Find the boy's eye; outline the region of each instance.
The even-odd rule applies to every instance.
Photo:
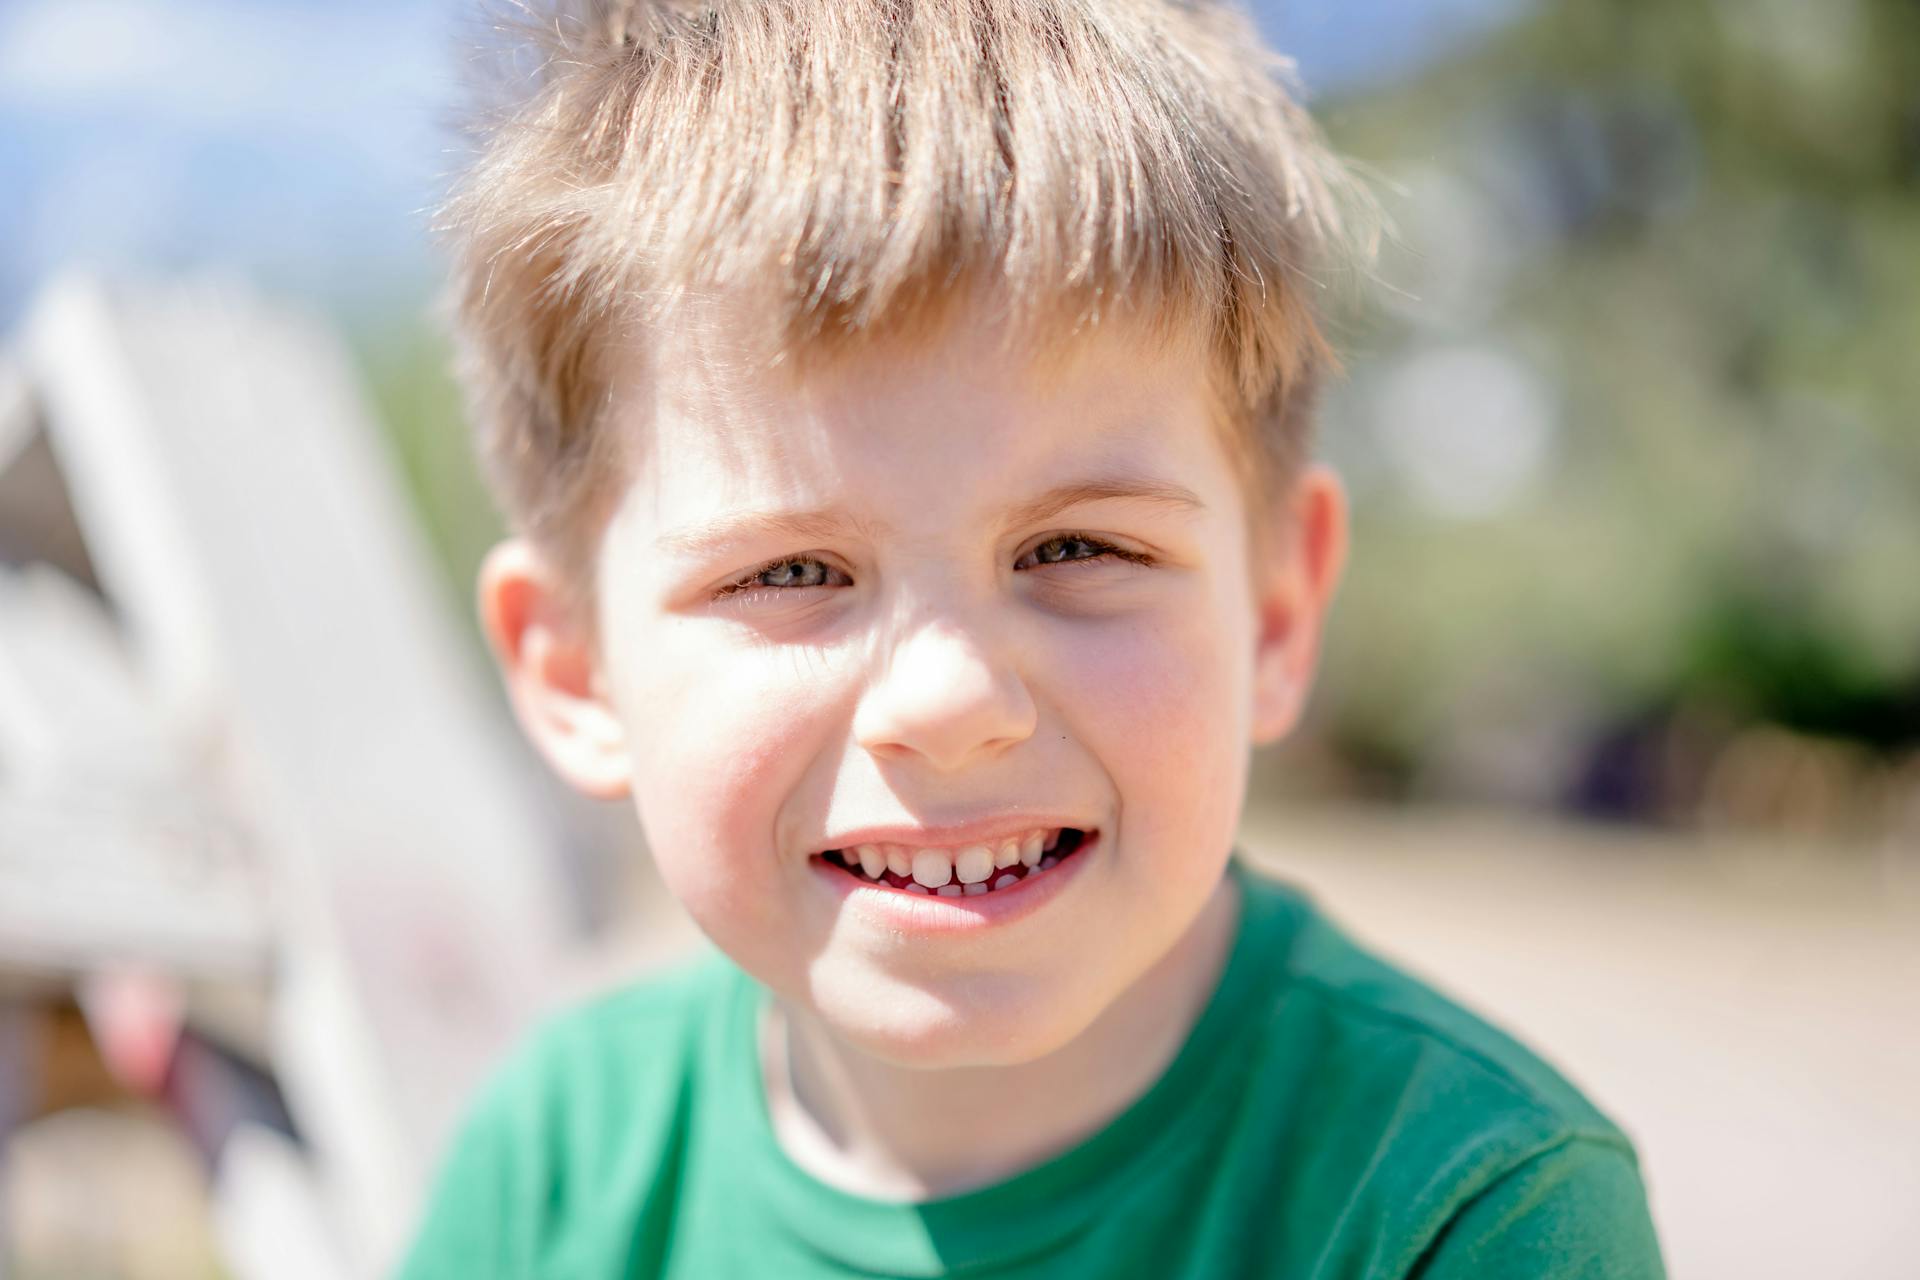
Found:
[[[1141,564],[1151,564],[1151,557],[1123,549],[1089,535],[1069,534],[1052,537],[1037,545],[1017,560],[1014,567],[1020,569],[1040,565],[1111,557]]]
[[[718,593],[721,597],[761,589],[785,589],[850,585],[850,580],[845,573],[817,559],[803,556],[789,558],[764,566],[739,580],[722,588]]]

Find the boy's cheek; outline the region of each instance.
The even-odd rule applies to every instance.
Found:
[[[1218,640],[1217,621],[1200,614],[1133,621],[1078,637],[1059,666],[1073,720],[1086,726],[1089,750],[1110,757],[1106,766],[1135,774],[1172,769],[1174,776],[1188,772],[1203,759],[1233,751],[1240,743],[1232,731],[1238,717],[1234,692],[1247,677]]]
[[[677,875],[688,890],[728,891],[746,877],[769,877],[781,852],[771,843],[782,803],[809,757],[806,740],[814,722],[798,711],[792,684],[745,663],[706,665],[672,662],[664,656],[648,677],[626,681],[621,698],[623,717],[629,728],[636,805],[650,844],[670,883]]]
[[[789,788],[788,769],[777,750],[728,751],[717,724],[706,724],[681,735],[684,752],[668,748],[657,753],[645,784],[634,788],[634,801],[658,873],[669,894],[708,937],[752,972],[780,963],[792,941],[791,905],[784,899],[791,886],[791,869],[779,866],[784,851],[775,842],[781,798]]]
[[[1202,612],[1192,617],[1134,626],[1106,643],[1082,645],[1070,675],[1074,683],[1069,728],[1108,776],[1115,790],[1122,847],[1153,858],[1129,861],[1134,870],[1160,879],[1175,872],[1162,858],[1190,853],[1194,874],[1204,881],[1213,869],[1203,853],[1227,847],[1237,824],[1248,762],[1245,698],[1239,693],[1246,677],[1220,639],[1221,617]]]

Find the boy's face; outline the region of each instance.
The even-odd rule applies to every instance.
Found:
[[[900,1065],[955,1066],[1024,1062],[1061,1046],[1122,997],[1190,929],[1220,882],[1241,808],[1250,742],[1284,734],[1297,714],[1344,540],[1338,484],[1317,468],[1256,529],[1275,549],[1256,573],[1244,498],[1216,429],[1202,361],[1105,328],[1069,364],[1042,373],[1003,353],[982,325],[961,322],[933,349],[902,351],[803,381],[747,373],[712,350],[663,353],[659,375],[618,402],[634,448],[633,480],[608,525],[598,565],[598,654],[541,605],[540,571],[524,547],[497,552],[483,577],[483,603],[523,718],[560,769],[591,794],[631,793],[663,880],[700,927],[743,968],[863,1049]],[[1064,829],[1086,833],[1083,845],[1046,871],[995,867],[993,891],[945,898],[858,876],[858,844],[950,854],[984,843],[1004,863],[1004,839]]]

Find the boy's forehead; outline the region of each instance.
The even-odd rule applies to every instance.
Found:
[[[876,414],[910,434],[917,421],[938,427],[958,402],[982,416],[1013,421],[1064,414],[1092,425],[1125,426],[1127,418],[1164,416],[1169,406],[1214,391],[1203,342],[1155,330],[1143,320],[1115,314],[1096,324],[1039,318],[1018,321],[989,297],[949,307],[935,317],[909,316],[861,336],[804,343],[773,329],[750,297],[705,297],[633,342],[618,366],[614,399],[629,427],[664,414],[743,441],[853,423]]]
[[[750,325],[732,328],[711,314],[645,353],[650,374],[637,374],[621,427],[635,432],[630,499],[662,538],[686,546],[707,540],[734,515],[773,511],[804,512],[854,503],[878,514],[914,495],[902,522],[961,512],[1007,514],[1078,485],[1083,498],[1134,496],[1166,506],[1204,506],[1191,479],[1193,435],[1204,430],[1212,410],[1203,363],[1119,325],[1078,336],[1070,346],[1023,349],[992,330],[990,317],[962,316],[930,338],[873,343],[853,356],[805,364],[770,359]]]
[[[743,362],[726,350],[674,361],[655,378],[645,415],[662,449],[707,454],[739,471],[803,472],[821,466],[852,472],[881,471],[888,467],[998,463],[1005,468],[1042,465],[1056,449],[1135,454],[1183,419],[1205,411],[1205,383],[1193,363],[1170,359],[1130,337],[1116,334],[1081,343],[1072,358],[1003,349],[996,336],[957,330],[934,342],[871,349],[827,364]],[[667,462],[642,439],[641,458]]]

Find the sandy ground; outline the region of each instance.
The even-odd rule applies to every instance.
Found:
[[[1920,850],[1877,853],[1652,836],[1464,816],[1254,813],[1246,824],[1245,847],[1262,864],[1304,886],[1356,935],[1532,1044],[1620,1121],[1637,1142],[1673,1276],[1709,1280],[1909,1280],[1920,1275]]]

